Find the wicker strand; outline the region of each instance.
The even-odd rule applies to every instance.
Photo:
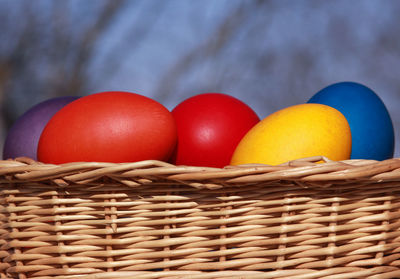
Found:
[[[122,163],[79,162],[57,165],[39,163],[28,158],[0,161],[0,278],[36,279],[69,278],[93,279],[106,278],[279,278],[400,278],[400,158],[383,161],[351,160],[336,162],[319,156],[289,162],[278,166],[258,165],[228,166],[222,169],[205,167],[177,166],[157,161]]]

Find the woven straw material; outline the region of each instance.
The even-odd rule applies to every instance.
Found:
[[[223,169],[181,166],[155,161],[116,164],[112,163],[72,163],[60,165],[43,164],[26,159],[0,161],[0,278],[82,278],[190,278],[194,279],[213,278],[400,278],[400,158],[383,161],[355,160],[334,162],[322,157],[293,161],[279,166],[255,165],[228,167]]]

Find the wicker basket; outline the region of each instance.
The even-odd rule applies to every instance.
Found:
[[[60,165],[43,164],[26,159],[0,161],[1,196],[0,211],[1,250],[0,278],[166,278],[213,278],[400,278],[400,164],[400,158],[383,161],[355,160],[333,162],[321,157],[293,161],[280,166],[252,165],[220,169],[178,166],[156,161],[117,164],[109,163],[75,163]],[[314,163],[323,159],[326,163]]]

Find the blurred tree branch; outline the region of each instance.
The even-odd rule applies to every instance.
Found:
[[[253,12],[263,7],[264,8],[269,7],[272,3],[269,1],[257,0],[255,1],[243,2],[234,10],[227,14],[225,18],[215,30],[212,34],[210,34],[206,41],[197,45],[186,53],[179,57],[178,61],[174,64],[170,68],[160,80],[158,89],[156,89],[157,95],[159,101],[164,101],[174,92],[176,92],[177,85],[184,75],[195,67],[199,65],[201,61],[210,60],[217,56],[220,53],[226,50],[228,45],[232,42],[239,31],[245,24],[253,19]]]
[[[3,29],[9,33],[2,35],[9,40],[2,43],[12,47],[4,47],[0,53],[0,98],[3,120],[8,127],[22,111],[42,99],[66,95],[82,95],[90,84],[87,69],[93,58],[97,42],[105,34],[124,8],[127,0],[116,0],[114,1],[105,1],[91,2],[99,6],[99,13],[87,16],[93,18],[88,25],[75,22],[69,9],[67,1],[55,1],[46,3],[50,6],[49,20],[38,11],[39,7],[32,1],[21,1],[17,12],[19,19],[16,25],[15,19],[6,13],[1,13],[0,21],[4,23]],[[115,55],[113,59],[119,60]]]
[[[99,37],[104,33],[108,26],[112,23],[114,18],[118,15],[118,13],[123,7],[126,1],[127,0],[121,0],[117,1],[108,1],[104,8],[102,10],[95,23],[86,30],[83,35],[83,40],[80,48],[78,48],[75,58],[73,68],[74,70],[70,78],[68,90],[74,92],[82,92],[84,85],[87,84],[86,79],[88,81],[87,72],[85,72],[85,68],[88,63],[91,59],[94,53],[93,49]]]
[[[152,11],[151,14],[146,17],[146,22],[143,22],[141,18],[136,18],[134,22],[131,25],[138,28],[133,28],[115,44],[111,51],[110,51],[104,55],[104,64],[108,66],[104,68],[103,77],[94,77],[94,82],[101,82],[101,79],[105,77],[111,78],[117,73],[122,64],[121,61],[123,59],[115,59],[115,53],[122,53],[126,52],[127,46],[129,46],[129,53],[135,53],[144,43],[146,39],[151,33],[152,29],[156,26],[158,20],[161,14],[165,9],[169,1],[148,1],[149,5],[148,9]],[[129,2],[131,9],[136,7],[138,2]]]
[[[230,14],[227,15],[225,19],[216,30],[203,44],[199,44],[185,54],[181,56],[177,62],[171,67],[161,80],[159,84],[159,88],[155,91],[159,92],[158,97],[161,101],[168,97],[175,88],[176,84],[183,75],[184,72],[190,71],[192,67],[194,67],[199,60],[205,57],[210,58],[216,55],[220,51],[221,51],[226,44],[230,42],[231,38],[235,35],[235,32],[245,19],[246,12],[246,5],[242,4],[234,11]]]

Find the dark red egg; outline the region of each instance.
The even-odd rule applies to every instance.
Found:
[[[176,122],[178,135],[178,143],[172,160],[174,164],[181,165],[205,166],[214,167],[223,167],[229,164],[233,153],[240,140],[260,120],[256,113],[246,104],[240,100],[227,94],[217,93],[204,93],[189,98],[177,105],[172,111],[174,117]]]

